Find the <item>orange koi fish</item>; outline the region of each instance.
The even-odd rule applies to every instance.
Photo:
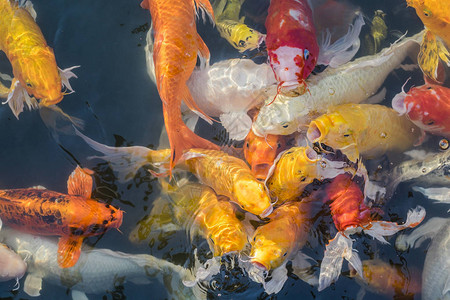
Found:
[[[401,225],[392,222],[384,221],[376,221],[372,220],[370,215],[372,210],[364,204],[364,195],[361,190],[360,185],[357,181],[358,177],[353,177],[349,174],[339,174],[325,189],[329,202],[330,210],[336,227],[339,231],[326,247],[320,270],[319,283],[318,291],[321,291],[330,285],[332,281],[336,280],[341,272],[344,257],[360,276],[364,276],[362,264],[357,252],[352,249],[352,240],[349,235],[362,231],[383,243],[387,243],[384,237],[392,235],[401,230],[414,227],[421,223],[425,217],[425,209],[418,205],[416,209],[408,211],[406,222]]]
[[[418,57],[418,62],[424,74],[435,81],[439,81],[438,74],[439,58],[450,67],[450,55],[449,51],[450,43],[450,4],[448,1],[432,0],[406,0],[407,4],[415,9],[417,14],[422,21],[426,29],[421,46],[421,50]]]
[[[33,234],[42,235],[59,235],[58,254],[58,264],[64,269],[75,265],[80,255],[83,238],[104,234],[109,228],[119,228],[122,222],[123,211],[105,203],[101,203],[90,198],[92,187],[92,177],[87,174],[78,166],[67,180],[68,194],[64,194],[40,188],[33,188],[0,190],[0,216],[5,224],[13,228]]]
[[[50,106],[59,103],[66,93],[61,91],[62,87],[66,87],[71,92],[73,92],[68,80],[76,76],[71,70],[77,66],[62,70],[58,68],[56,62],[53,50],[48,46],[44,37],[40,29],[34,19],[35,13],[30,3],[23,8],[16,1],[8,0],[0,0],[0,50],[4,51],[12,66],[14,77],[12,80],[11,86],[6,93],[4,88],[0,89],[0,97],[8,99],[3,104],[8,103],[12,111],[17,118],[22,111],[25,103],[29,109],[36,108],[40,105],[45,106]],[[41,99],[38,105],[36,99]]]
[[[412,278],[408,278],[402,271],[399,266],[392,265],[379,259],[375,259],[371,260],[362,260],[363,277],[367,280],[362,283],[363,289],[367,288],[375,293],[388,296],[390,298],[395,299],[403,297],[412,297],[421,291],[421,287],[420,278],[416,276],[421,272],[410,272]],[[351,270],[350,275],[352,276],[356,276],[354,270]]]
[[[328,113],[317,118],[310,123],[307,133],[308,140],[313,143],[319,142],[327,145],[335,149],[341,149],[354,163],[358,158],[360,153],[365,158],[373,158],[382,155],[388,151],[402,152],[408,149],[418,142],[423,135],[423,131],[417,127],[405,116],[398,116],[397,112],[390,108],[381,105],[367,104],[343,104],[328,109]]]
[[[204,184],[208,185],[219,195],[227,196],[231,201],[236,203],[244,210],[263,217],[267,216],[273,211],[271,200],[268,194],[264,183],[257,180],[246,163],[242,160],[218,150],[191,149],[183,154],[182,159],[178,161],[177,167],[187,170],[192,173]],[[118,171],[118,176],[120,180],[132,178],[139,168],[149,165],[157,169],[165,171],[170,163],[170,149],[152,150],[142,146],[124,147],[112,147],[101,144],[83,135],[78,131],[75,133],[82,138],[94,149],[104,154],[101,158],[111,163],[114,170]],[[168,172],[157,174],[153,172],[156,175],[166,175]]]
[[[244,148],[244,155],[246,160],[251,167],[253,173],[257,179],[263,180],[267,177],[269,170],[273,164],[278,154],[287,148],[287,140],[285,136],[275,135],[268,135],[265,137],[256,136],[250,129],[250,131],[245,139]]]
[[[169,173],[181,157],[185,150],[192,148],[220,149],[216,145],[194,134],[182,121],[180,107],[182,99],[189,108],[210,122],[212,121],[196,104],[186,84],[196,65],[198,53],[203,61],[203,66],[209,63],[209,51],[205,43],[197,33],[195,19],[195,7],[201,8],[205,12],[213,19],[214,17],[213,10],[208,0],[144,0],[140,5],[145,9],[149,9],[152,17],[153,29],[155,33],[155,40],[153,58],[155,70],[157,88],[163,104],[163,110],[165,125],[171,147],[171,160]]]

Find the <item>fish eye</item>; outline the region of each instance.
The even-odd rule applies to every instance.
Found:
[[[249,144],[248,141],[245,145],[247,149],[249,148]]]
[[[281,144],[279,143],[277,143],[277,149],[280,149],[281,148]]]
[[[427,9],[424,10],[424,15],[427,17],[431,16],[431,11],[430,11]]]
[[[26,83],[26,86],[32,88],[33,86],[28,80]]]
[[[433,125],[434,124],[434,120],[430,119],[430,120],[426,122],[426,125]]]
[[[304,177],[299,181],[304,182],[306,179],[306,177]]]
[[[351,134],[345,134],[342,136],[347,137],[351,136],[349,135]]]
[[[241,40],[239,42],[239,47],[244,47],[245,45],[245,41]]]
[[[308,60],[309,58],[309,50],[305,49],[304,52],[304,56],[305,60]]]
[[[284,258],[287,254],[287,253],[286,251],[283,255]]]
[[[284,128],[288,128],[289,126],[289,124],[285,123],[284,122],[281,126]]]

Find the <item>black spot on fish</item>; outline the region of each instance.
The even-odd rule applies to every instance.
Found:
[[[50,216],[41,216],[41,217],[44,223],[45,222],[47,224],[52,224],[56,222],[56,217],[52,215],[48,215]]]
[[[83,235],[84,231],[80,228],[70,227],[70,232],[72,235],[79,236]]]

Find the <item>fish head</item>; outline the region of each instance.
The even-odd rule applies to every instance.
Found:
[[[282,101],[280,97],[285,97],[281,94],[279,94],[275,97],[275,101],[272,103],[261,107],[259,114],[255,120],[252,125],[252,129],[253,133],[257,136],[263,137],[269,134],[276,135],[288,135],[298,131],[299,126],[298,120],[298,116],[291,113],[287,108],[286,103]],[[276,100],[280,98],[281,101]],[[297,104],[302,105],[301,102]],[[295,101],[296,99],[292,100]]]
[[[328,114],[325,114],[315,119],[311,122],[307,131],[307,136],[308,140],[312,143],[322,143],[327,145],[331,147],[336,150],[339,149],[343,149],[347,148],[351,146],[356,146],[355,130],[348,123],[339,113],[332,113]]]
[[[59,103],[63,98],[61,77],[57,67],[55,58],[52,48],[48,47],[34,47],[31,51],[30,55],[24,56],[23,59],[19,59],[15,60],[15,65],[13,65],[15,76],[26,90],[31,95],[40,100],[40,104],[47,106]]]
[[[16,253],[5,245],[0,243],[0,281],[8,281],[14,279],[18,280],[18,279],[22,278],[25,273],[27,269],[27,265],[24,261],[21,256]]]
[[[92,209],[91,212],[93,215],[94,222],[88,226],[84,226],[82,235],[89,236],[94,236],[99,235],[104,233],[108,230],[112,228],[118,229],[121,226],[123,218],[123,211],[112,206],[108,204],[99,204],[102,206],[97,206],[97,209]]]
[[[231,42],[232,46],[241,52],[248,50],[253,50],[259,47],[263,41],[265,35],[253,29],[242,23],[236,22],[234,26],[232,26],[232,30],[228,32],[228,31],[224,30],[224,34],[230,33],[227,39]]]
[[[263,183],[256,180],[254,176],[248,176],[244,175],[237,180],[236,181],[233,187],[233,194],[238,205],[244,210],[259,216],[264,217],[268,216],[272,211],[273,209],[270,198],[265,187]]]
[[[450,6],[444,1],[435,1],[435,3],[431,3],[431,1],[421,0],[407,0],[407,5],[415,8],[417,14],[424,24],[426,28],[430,29],[432,31],[439,30],[448,26],[449,22],[448,16],[450,12]]]
[[[285,136],[273,135],[268,135],[264,137],[260,137],[254,134],[253,131],[250,131],[245,140],[244,147],[244,155],[248,163],[251,167],[251,169],[256,178],[263,180],[267,177],[269,170],[278,154],[286,148],[287,144]]]

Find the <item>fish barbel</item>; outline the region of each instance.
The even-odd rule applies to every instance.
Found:
[[[163,277],[171,277],[172,293],[185,293],[187,298],[192,292],[183,286],[181,279],[190,279],[189,272],[183,268],[161,259],[145,254],[128,254],[107,249],[93,249],[85,245],[80,254],[79,262],[75,266],[63,269],[59,266],[57,257],[58,241],[53,238],[37,236],[8,228],[4,228],[0,233],[0,240],[7,244],[21,255],[28,265],[28,273],[24,285],[24,291],[31,296],[39,296],[42,289],[42,281],[55,285],[70,289],[74,299],[87,299],[86,294],[99,294],[115,290],[118,278],[138,284],[148,284],[154,278],[158,278],[162,281]],[[76,298],[81,296],[85,298]]]
[[[406,57],[417,48],[424,32],[422,32],[413,36],[397,42],[376,55],[358,58],[337,68],[328,68],[320,74],[310,76],[307,81],[309,92],[295,97],[291,97],[281,94],[277,94],[274,101],[274,95],[270,95],[266,100],[266,104],[272,102],[271,104],[262,107],[252,128],[256,135],[279,134],[286,135],[298,131],[305,130],[311,119],[325,113],[329,107],[345,103],[359,103],[374,95],[390,72],[399,66]]]
[[[104,234],[109,228],[119,228],[122,222],[123,212],[108,204],[99,202],[90,198],[92,187],[92,177],[83,172],[81,168],[77,167],[70,177],[67,183],[68,189],[68,195],[40,188],[0,190],[0,216],[6,225],[30,233],[41,235],[57,235],[61,237],[58,246],[58,263],[63,268],[67,268],[76,264],[81,251],[82,242],[86,237]]]
[[[155,43],[153,57],[157,89],[162,100],[165,125],[171,148],[171,156],[169,174],[185,150],[192,148],[200,148],[219,149],[216,145],[194,134],[183,122],[180,108],[182,101],[192,110],[211,123],[211,118],[204,113],[197,105],[186,84],[194,69],[197,62],[197,54],[200,54],[204,68],[209,62],[210,54],[208,48],[197,32],[195,18],[197,7],[214,19],[213,10],[208,0],[143,0],[141,6],[145,9],[149,9],[152,17],[152,24],[155,35]]]
[[[356,104],[348,103],[329,108],[327,113],[311,121],[306,135],[311,143],[323,143],[335,149],[339,149],[348,156],[350,160],[356,162],[360,154],[365,158],[373,158],[382,155],[388,151],[402,152],[410,148],[415,144],[418,143],[423,135],[423,131],[412,123],[406,116],[399,116],[397,112],[392,109],[385,106],[373,104]]]
[[[68,80],[72,77],[77,77],[71,71],[74,67],[63,70],[58,69],[53,50],[48,46],[44,37],[29,10],[35,15],[34,11],[30,5],[20,6],[17,1],[4,0],[0,0],[0,50],[4,51],[12,66],[14,76],[8,93],[1,93],[0,97],[6,97],[6,101],[17,118],[23,110],[24,103],[30,108],[37,108],[39,105],[48,106],[59,103],[62,99],[65,93],[61,92],[62,87],[66,87],[69,91],[73,92]],[[40,98],[39,104],[35,101]],[[36,98],[36,99],[31,98],[30,95]]]

